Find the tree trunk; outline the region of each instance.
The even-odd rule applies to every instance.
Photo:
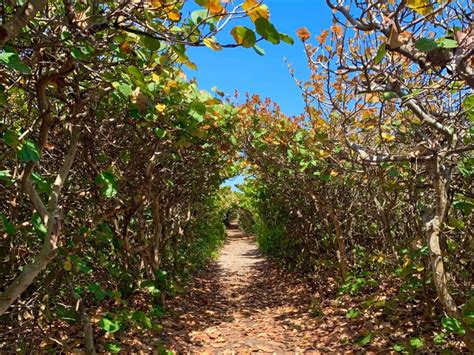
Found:
[[[440,162],[440,157],[436,156],[431,163],[430,169],[432,174],[435,196],[435,205],[429,216],[427,216],[425,223],[427,243],[429,248],[434,283],[438,297],[445,311],[451,316],[455,317],[459,316],[459,311],[448,289],[447,280],[440,243],[440,237],[448,207],[448,199],[449,177],[445,169]]]
[[[348,263],[345,249],[345,245],[342,233],[342,229],[341,224],[339,220],[336,215],[334,208],[330,203],[328,207],[329,214],[333,225],[336,238],[337,246],[338,252],[337,250],[337,255],[340,267],[341,275],[344,281],[348,276]]]
[[[76,155],[80,134],[80,130],[79,126],[74,126],[72,134],[71,143],[63,163],[53,184],[47,207],[43,203],[30,179],[33,168],[29,169],[27,168],[28,172],[23,178],[23,184],[24,190],[29,196],[33,204],[42,217],[44,223],[47,227],[47,233],[44,239],[41,250],[31,263],[27,264],[23,270],[0,296],[0,316],[3,315],[13,302],[33,283],[35,279],[47,266],[52,259],[56,256],[58,248],[58,243],[62,228],[62,221],[58,207],[58,203],[61,191],[68,176]]]
[[[45,237],[43,245],[39,253],[33,261],[25,266],[23,270],[0,296],[0,315],[4,314],[13,302],[32,284],[35,279],[47,266],[52,259],[56,256],[58,247],[57,244],[59,237],[60,223],[57,217],[52,217],[48,224],[48,233]]]
[[[161,262],[161,257],[162,231],[161,214],[160,207],[159,198],[158,196],[154,198],[152,204],[153,226],[154,230],[153,251],[153,268],[155,272],[159,270]]]

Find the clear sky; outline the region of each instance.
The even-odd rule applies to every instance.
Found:
[[[293,46],[283,43],[275,46],[268,42],[260,42],[259,44],[266,52],[266,56],[260,56],[251,49],[238,48],[219,51],[213,51],[205,47],[189,48],[188,53],[189,57],[198,67],[197,71],[186,70],[189,79],[195,77],[202,89],[209,90],[215,86],[226,93],[232,95],[235,89],[243,95],[247,92],[258,94],[262,97],[269,97],[280,105],[284,113],[288,115],[301,114],[304,104],[300,93],[288,71],[284,58],[295,68],[297,77],[305,79],[307,75],[307,67],[303,44],[295,35],[297,28],[306,27],[310,30],[313,40],[315,35],[319,35],[322,30],[331,26],[331,13],[324,0],[264,0],[270,9],[270,19],[279,31],[290,35],[296,40]],[[232,27],[232,23],[217,38],[222,42],[234,43],[232,37],[228,34]],[[242,182],[242,178],[238,177],[227,184],[232,186]]]

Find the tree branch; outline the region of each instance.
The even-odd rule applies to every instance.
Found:
[[[14,38],[19,34],[21,30],[27,23],[33,19],[37,12],[41,11],[47,4],[49,2],[46,0],[31,0],[26,2],[24,6],[18,11],[14,15],[9,21],[2,25],[0,25],[0,46],[4,46],[8,41]]]

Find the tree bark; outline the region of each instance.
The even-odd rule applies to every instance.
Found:
[[[430,170],[432,175],[435,195],[435,205],[429,216],[425,219],[426,236],[430,254],[431,264],[433,275],[433,280],[436,290],[438,298],[444,309],[450,316],[457,317],[459,316],[458,308],[449,291],[440,243],[440,237],[448,207],[448,195],[449,179],[445,170],[440,161],[441,157],[437,156],[431,162]]]
[[[40,205],[40,208],[44,214],[43,220],[47,227],[47,232],[41,250],[31,263],[27,264],[23,270],[0,296],[0,315],[4,314],[10,306],[34,281],[37,276],[46,268],[49,263],[57,254],[59,238],[61,234],[62,222],[57,206],[61,190],[66,180],[76,155],[79,138],[79,128],[75,127],[73,132],[69,149],[62,166],[53,185],[52,192],[48,205],[48,210],[44,205],[31,182],[29,174],[26,178],[25,183],[26,191],[32,201],[38,199],[34,205]]]

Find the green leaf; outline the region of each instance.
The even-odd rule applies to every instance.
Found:
[[[94,294],[94,297],[96,301],[101,301],[105,299],[106,293],[97,283],[92,283],[87,286],[87,289]]]
[[[0,221],[1,221],[3,226],[3,230],[9,235],[13,235],[15,232],[15,227],[10,223],[8,219],[4,214],[0,212]]]
[[[116,343],[108,343],[104,345],[104,348],[109,351],[113,353],[119,353],[121,351],[121,347],[120,344]]]
[[[43,178],[39,173],[35,172],[34,171],[31,175],[32,179],[34,183],[37,187],[38,192],[43,193],[47,193],[49,194],[51,190],[51,186],[46,179]]]
[[[446,338],[445,340],[446,334],[444,333],[437,333],[433,338],[434,343],[438,345],[441,345],[446,343]]]
[[[8,97],[4,92],[0,92],[0,106],[4,106],[8,101]]]
[[[241,45],[246,48],[250,48],[254,46],[256,42],[256,36],[254,32],[250,29],[246,27],[242,26],[237,26],[232,29],[231,33],[236,43]]]
[[[5,143],[6,144],[14,148],[15,148],[20,145],[21,142],[19,141],[17,132],[7,129],[3,134],[2,139]]]
[[[148,316],[147,317],[143,311],[135,311],[133,314],[132,318],[138,323],[142,326],[147,329],[152,329],[153,327],[153,325],[151,320]]]
[[[473,209],[474,209],[474,203],[471,202],[466,200],[457,200],[453,202],[453,207],[463,212],[468,215],[470,215],[471,214]]]
[[[454,333],[460,335],[464,335],[466,332],[461,323],[459,320],[453,317],[444,317],[441,319],[441,323],[443,327],[443,328],[452,333]]]
[[[160,49],[161,45],[160,39],[159,41],[158,39],[148,36],[144,35],[143,37],[142,35],[142,42],[145,47],[151,51],[156,51]]]
[[[80,60],[78,61],[83,61],[88,59],[88,55],[87,51],[83,48],[78,48],[76,47],[71,49],[71,56],[75,59]]]
[[[382,61],[386,54],[386,45],[384,42],[379,48],[376,55],[374,59],[374,63],[377,64],[378,64]]]
[[[445,38],[440,41],[439,40],[438,46],[444,48],[452,49],[453,48],[457,48],[458,46],[458,45],[457,41],[452,39]]]
[[[288,44],[293,45],[294,45],[295,41],[294,41],[293,37],[290,36],[284,33],[279,33],[279,36],[282,41]]]
[[[383,98],[388,100],[397,98],[399,96],[394,92],[384,92],[383,94]]]
[[[208,12],[207,10],[199,9],[200,10],[196,10],[191,13],[191,20],[194,22],[192,23],[198,24],[208,17]],[[210,23],[210,20],[206,20],[209,21]]]
[[[255,25],[257,33],[261,35],[262,37],[268,41],[273,44],[279,44],[280,42],[280,36],[278,32],[274,26],[266,19],[264,17],[260,17],[255,21]]]
[[[474,327],[474,297],[471,297],[465,304],[462,308],[461,312],[462,312],[464,324],[471,327]]]
[[[131,96],[133,93],[132,87],[130,85],[123,83],[121,84],[119,84],[118,88],[117,88],[119,92],[123,94],[125,96]]]
[[[119,331],[120,329],[120,322],[117,320],[113,320],[105,317],[100,320],[99,325],[100,328],[109,333],[113,333]]]
[[[70,39],[72,39],[72,35],[71,33],[67,31],[63,31],[62,33],[61,31],[60,37],[62,41],[66,41]]]
[[[40,237],[44,237],[47,233],[47,229],[46,227],[43,223],[41,216],[40,217],[39,213],[35,212],[32,216],[32,224],[35,230]]]
[[[23,143],[23,144],[18,154],[19,159],[24,162],[30,162],[28,161],[36,162],[40,160],[40,152],[38,148],[34,142],[28,140]]]
[[[0,180],[2,180],[10,184],[14,181],[11,180],[11,175],[10,170],[0,170]]]
[[[265,54],[265,50],[257,45],[254,45],[253,48],[257,54],[258,54],[262,56],[266,55]]]
[[[93,269],[83,260],[82,259],[78,259],[76,263],[78,266],[79,271],[83,273],[88,274],[92,273]]]
[[[437,42],[433,39],[425,38],[421,38],[417,40],[415,44],[415,48],[423,52],[428,52],[438,48],[439,46]]]
[[[401,345],[399,344],[396,344],[393,346],[393,350],[397,352],[402,352],[406,349]]]
[[[368,334],[364,336],[359,337],[356,342],[359,346],[364,346],[370,343],[372,335],[372,334],[368,333],[370,334]]]
[[[470,95],[464,99],[463,105],[465,112],[471,123],[474,123],[474,95]]]
[[[100,186],[101,188],[101,192],[105,197],[110,198],[114,196],[118,193],[116,182],[116,179],[113,173],[106,171],[98,175],[95,179],[96,184]]]
[[[410,345],[415,348],[417,349],[422,347],[424,346],[424,342],[421,338],[417,337],[415,337],[410,339]]]
[[[154,134],[159,138],[164,138],[166,136],[167,132],[167,131],[158,127],[154,129]]]
[[[352,309],[349,309],[346,313],[346,317],[350,319],[356,318],[361,314],[359,310],[351,308]]]
[[[26,74],[31,74],[31,70],[26,64],[21,61],[20,57],[16,53],[7,51],[3,51],[5,52],[0,53],[0,63],[1,63],[8,68],[21,73]]]
[[[58,318],[67,322],[70,324],[73,324],[77,322],[77,314],[74,309],[67,309],[61,306],[56,309],[56,314]]]
[[[191,114],[195,115],[204,116],[206,112],[206,106],[201,102],[197,101],[190,103],[190,108]]]
[[[134,66],[128,66],[127,69],[128,73],[129,73],[134,77],[141,82],[144,82],[144,78],[143,75],[138,67]]]
[[[467,325],[471,327],[474,327],[474,311],[469,311],[471,312],[467,312],[463,317],[463,322]]]

